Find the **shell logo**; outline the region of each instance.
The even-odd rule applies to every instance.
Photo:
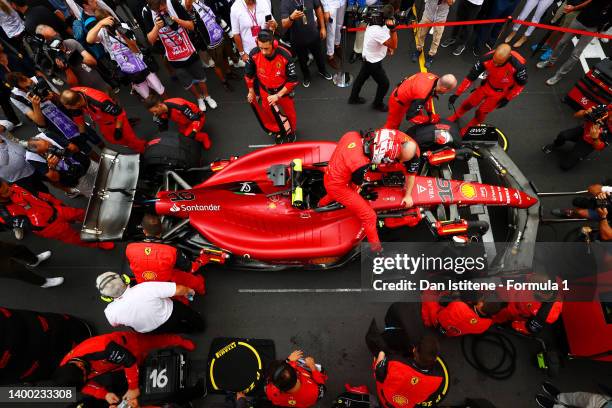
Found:
[[[152,281],[156,279],[157,277],[156,273],[152,271],[146,271],[142,273],[142,276],[145,281]]]
[[[402,395],[395,395],[392,397],[392,401],[399,406],[404,406],[409,404],[409,402],[408,398]]]
[[[472,184],[468,183],[465,183],[460,186],[460,191],[463,196],[468,199],[473,199],[476,195],[476,189]]]

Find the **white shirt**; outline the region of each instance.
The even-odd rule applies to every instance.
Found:
[[[388,47],[383,44],[391,37],[390,30],[387,26],[369,25],[365,31],[363,47],[363,57],[367,62],[374,63],[381,61],[387,54]]]
[[[13,38],[21,34],[25,30],[25,26],[23,21],[19,15],[14,10],[10,10],[9,14],[4,12],[5,11],[0,10],[0,26],[9,38]],[[5,2],[8,3],[8,1]]]
[[[485,0],[467,0],[471,3],[475,5],[482,5],[484,1]]]
[[[117,298],[105,308],[105,314],[109,323],[114,327],[121,325],[131,327],[136,331],[142,333],[147,333],[157,328],[167,321],[172,313],[173,309],[173,304],[171,298],[176,292],[176,284],[172,282],[144,282],[127,289],[121,297]]]
[[[232,35],[240,35],[242,41],[244,53],[248,54],[256,45],[256,37],[253,36],[251,28],[256,25],[247,7],[245,0],[235,0],[231,8],[230,18],[231,18]],[[268,15],[272,15],[270,0],[257,0],[255,8],[255,17],[257,24],[262,28],[266,27],[265,17]]]

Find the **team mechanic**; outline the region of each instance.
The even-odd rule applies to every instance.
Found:
[[[138,399],[140,395],[139,380],[139,367],[145,360],[148,354],[153,350],[162,348],[179,347],[192,352],[195,348],[194,342],[178,335],[170,334],[157,335],[120,331],[92,337],[80,343],[65,356],[53,376],[54,385],[75,387],[81,392],[98,400],[104,400],[111,405],[118,404],[121,399],[126,400],[131,407],[138,407]],[[118,393],[124,395],[120,399]]]
[[[463,136],[471,126],[475,126],[483,122],[488,114],[497,108],[502,108],[519,95],[527,84],[528,78],[525,60],[518,52],[512,50],[508,44],[501,44],[494,50],[484,55],[473,67],[456,91],[449,99],[449,104],[453,105],[456,101],[482,73],[486,72],[486,77],[483,81],[461,105],[454,114],[447,119],[455,122],[471,109],[477,107],[474,118],[460,131]]]
[[[36,196],[16,184],[10,185],[0,178],[0,222],[9,226],[33,231],[35,235],[45,238],[55,239],[70,244],[109,250],[114,248],[114,244],[110,242],[89,243],[81,240],[78,232],[71,227],[70,223],[82,222],[85,215],[84,209],[65,206],[62,202],[50,194],[41,191]]]
[[[430,400],[444,380],[443,374],[436,364],[439,351],[438,341],[432,336],[424,336],[418,344],[413,348],[413,358],[400,354],[387,356],[384,351],[380,351],[374,362],[374,373],[378,398],[382,408],[412,408],[421,403]]]
[[[455,76],[451,74],[447,74],[440,77],[432,73],[421,72],[408,77],[404,78],[392,92],[388,102],[389,110],[386,123],[383,128],[392,129],[398,129],[404,117],[408,120],[416,124],[437,123],[440,119],[438,115],[433,112],[433,98],[451,91],[456,87],[457,83]]]
[[[85,123],[83,115],[88,114],[94,122],[98,124],[100,132],[109,143],[122,145],[127,147],[138,153],[143,153],[147,142],[138,138],[130,124],[125,110],[115,103],[111,97],[103,92],[96,89],[84,87],[75,87],[68,90],[63,91],[60,98],[61,103],[67,108],[72,110],[73,119],[78,126],[81,133],[85,133]]]
[[[379,253],[382,249],[377,230],[377,217],[375,212],[368,203],[352,185],[360,186],[363,182],[366,172],[380,165],[386,165],[399,162],[404,164],[402,168],[405,178],[405,194],[401,202],[408,208],[413,206],[412,193],[416,173],[418,172],[420,151],[415,141],[400,130],[380,129],[375,131],[368,132],[365,136],[355,131],[346,133],[340,140],[329,161],[324,180],[327,195],[321,199],[319,205],[324,206],[335,200],[352,212],[360,219],[372,251]]]
[[[298,82],[295,60],[288,50],[278,44],[270,30],[261,30],[257,37],[257,46],[250,52],[245,69],[245,79],[248,89],[247,99],[256,109],[266,129],[277,134],[281,131],[272,111],[271,105],[279,105],[288,118],[292,133],[287,136],[287,140],[281,140],[277,142],[295,141],[296,121],[296,114],[294,101],[291,95]],[[255,84],[259,87],[259,94],[262,101],[261,106],[256,102]]]
[[[178,249],[161,241],[162,225],[160,218],[156,215],[146,214],[141,223],[145,236],[144,242],[129,243],[126,248],[126,256],[137,283],[152,281],[172,282],[192,288],[196,293],[205,294],[205,282],[203,276],[191,273],[199,268],[200,264],[192,265],[191,261]]]
[[[205,123],[205,114],[194,104],[182,98],[171,98],[164,100],[157,94],[153,94],[144,100],[145,107],[152,113],[160,131],[164,131],[168,129],[168,122],[171,121],[177,124],[179,132],[185,136],[199,141],[205,149],[210,149],[211,143],[208,134],[202,131]]]

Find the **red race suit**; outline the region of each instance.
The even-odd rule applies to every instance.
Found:
[[[202,131],[205,123],[205,114],[194,104],[182,98],[170,98],[163,102],[168,108],[168,112],[158,117],[163,120],[168,120],[177,124],[179,132],[185,136],[193,138],[201,143],[205,149],[210,149],[211,143],[208,134]]]
[[[256,47],[251,51],[245,69],[245,81],[249,89],[258,86],[261,103],[253,103],[264,127],[269,131],[277,133],[281,130],[273,114],[267,99],[269,95],[273,95],[279,92],[285,86],[288,91],[277,103],[287,117],[294,133],[297,120],[294,101],[290,95],[298,83],[297,73],[294,56],[286,49],[275,42],[273,54],[269,57],[264,56],[260,49]]]
[[[535,334],[541,331],[546,325],[550,325],[557,321],[561,314],[562,310],[562,301],[557,301],[550,303],[544,303],[536,301],[509,301],[506,307],[492,317],[493,321],[499,324],[510,323],[513,329],[524,334]],[[508,295],[512,296],[512,292]]]
[[[27,225],[25,229],[30,229],[37,235],[41,237],[55,239],[65,243],[89,247],[96,247],[106,249],[111,249],[115,246],[111,243],[93,243],[81,241],[79,233],[69,224],[83,222],[85,210],[66,206],[59,200],[50,194],[41,192],[36,196],[23,188],[13,184],[10,188],[10,201],[6,203],[0,203],[0,208],[5,207],[4,215],[0,215],[0,223],[9,224],[16,219],[26,220]]]
[[[433,113],[433,98],[435,95],[435,90],[439,77],[431,73],[418,73],[404,79],[391,93],[388,105],[389,109],[387,119],[384,128],[391,129],[398,129],[404,118],[416,124],[435,123],[439,122],[439,117]]]
[[[73,87],[72,90],[81,94],[86,99],[86,106],[72,118],[81,127],[84,123],[84,119],[83,114],[87,114],[98,125],[100,133],[110,143],[125,146],[138,153],[144,152],[146,144],[145,141],[137,137],[128,120],[127,113],[118,105],[113,100],[110,96],[103,92],[96,89],[85,87]],[[121,137],[117,139],[115,135],[116,124],[118,120],[122,122],[122,129]]]
[[[132,332],[120,331],[92,337],[79,344],[64,357],[60,364],[61,367],[73,359],[85,361],[89,367],[86,384],[80,391],[95,398],[104,400],[107,393],[112,392],[96,382],[96,377],[109,373],[124,371],[129,390],[139,388],[139,365],[143,363],[147,356],[152,350],[173,347],[181,347],[192,351],[194,347],[193,342],[177,335],[171,334],[143,334]]]
[[[422,316],[425,326],[430,327],[436,327],[445,335],[449,337],[453,337],[471,334],[480,334],[488,330],[493,323],[492,319],[482,317],[475,311],[473,307],[462,301],[452,301],[445,307],[434,301],[424,301],[422,305]]]
[[[192,264],[188,259],[181,251],[174,247],[153,239],[148,239],[143,242],[131,243],[126,247],[126,255],[128,262],[138,284],[147,281],[174,282],[178,284],[186,286],[193,289],[200,294],[204,294],[205,290],[205,284],[203,276],[190,273],[192,269]]]
[[[483,122],[488,114],[498,107],[501,103],[505,104],[518,96],[527,84],[528,78],[525,60],[518,52],[512,51],[511,56],[507,62],[500,66],[495,65],[493,61],[494,50],[483,56],[472,68],[467,76],[456,90],[455,95],[459,96],[469,88],[472,82],[476,81],[481,74],[486,72],[486,77],[480,86],[474,90],[468,98],[460,105],[455,114],[451,115],[448,120],[455,121],[473,108],[477,107],[474,118],[461,130],[463,136],[471,126],[475,126]]]
[[[270,383],[266,384],[265,389],[266,395],[272,404],[276,406],[298,408],[307,408],[315,405],[322,394],[320,390],[327,380],[327,375],[317,371],[312,372],[308,369],[304,367],[298,362],[288,362],[294,368],[297,374],[297,377],[301,385],[298,391],[291,393],[283,392],[277,388],[274,384]]]
[[[433,394],[438,390],[443,381],[443,374],[435,370],[424,370],[418,367],[414,361],[407,359],[396,360],[386,357],[374,366],[374,375],[376,382],[377,395],[382,408],[413,408],[418,404],[427,401],[431,399]]]
[[[361,221],[372,250],[379,251],[381,246],[377,230],[377,215],[370,205],[358,192],[356,187],[361,185],[366,172],[371,168],[371,158],[365,155],[362,135],[358,132],[353,131],[345,134],[340,140],[329,161],[324,180],[327,195],[321,199],[319,205],[324,206],[335,200],[357,216]],[[406,176],[415,174],[418,170],[418,156],[414,159],[399,166]],[[401,131],[395,131],[394,137],[399,138],[401,144],[413,140]]]

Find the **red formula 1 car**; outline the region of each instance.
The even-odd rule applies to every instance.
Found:
[[[137,195],[138,156],[117,154],[108,150],[104,153],[94,195],[90,202],[81,237],[91,240],[125,239],[129,235],[130,213],[135,221],[139,220],[136,208],[149,204],[166,220],[165,239],[194,252],[205,250],[232,260],[233,265],[240,267],[278,269],[289,267],[323,268],[342,265],[358,254],[364,234],[358,219],[336,202],[320,208],[317,203],[325,195],[323,176],[329,159],[336,146],[334,142],[301,142],[275,146],[256,151],[239,158],[216,162],[207,168],[210,176],[199,184],[192,186],[177,171],[167,170],[161,189],[153,199],[141,200]],[[477,182],[418,176],[413,191],[414,209],[406,209],[401,206],[403,177],[392,169],[369,174],[361,191],[379,215],[380,223],[387,227],[414,226],[424,219],[437,237],[465,234],[472,226],[485,232],[488,227],[481,222],[462,218],[447,220],[434,217],[431,210],[443,206],[470,209],[486,206],[502,206],[525,213],[524,220],[531,220],[537,203],[526,179],[520,185],[513,176],[507,186],[488,185]],[[531,235],[524,230],[533,228],[526,221],[518,233],[518,242]],[[496,163],[501,167],[503,160],[497,158]]]

